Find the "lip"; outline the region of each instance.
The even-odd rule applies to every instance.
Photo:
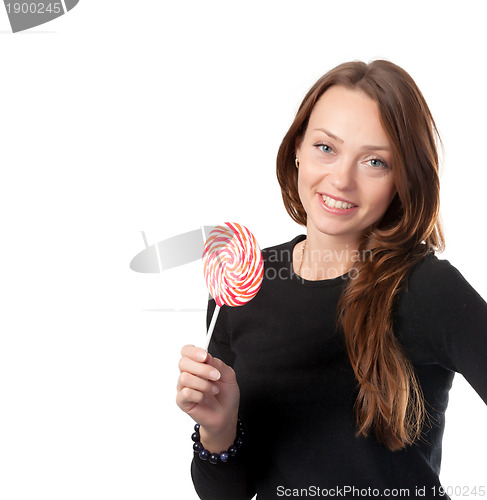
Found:
[[[318,201],[321,207],[327,212],[335,215],[339,215],[344,216],[352,214],[358,210],[358,206],[356,205],[348,209],[340,209],[332,208],[326,205],[321,195],[324,194],[333,198],[340,201],[344,201],[353,204],[353,202],[344,199],[338,198],[333,197],[335,196],[327,195],[326,193],[317,193]]]

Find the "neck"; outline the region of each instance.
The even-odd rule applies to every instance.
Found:
[[[359,239],[353,239],[349,237],[336,236],[313,232],[308,232],[305,250],[303,257],[303,262],[301,268],[301,276],[306,279],[311,280],[318,280],[331,279],[345,274],[352,269],[359,256]]]

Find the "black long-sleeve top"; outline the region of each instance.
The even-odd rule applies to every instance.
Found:
[[[455,372],[461,373],[487,404],[487,304],[451,264],[430,254],[412,268],[399,297],[395,314],[395,333],[412,362],[422,389],[429,418],[420,441],[400,451],[391,451],[373,438],[356,437],[354,406],[357,394],[357,383],[345,349],[343,334],[335,325],[338,300],[348,277],[317,281],[302,280],[292,269],[293,247],[306,236],[300,235],[289,242],[263,250],[264,278],[260,291],[250,302],[240,307],[222,306],[208,352],[234,368],[241,393],[239,412],[247,427],[246,442],[238,456],[226,463],[211,464],[194,456],[191,471],[196,491],[202,500],[229,500],[250,499],[257,493],[258,500],[292,497],[335,496],[345,498],[393,496],[392,490],[408,490],[400,496],[431,498],[439,498],[441,447],[449,392]],[[207,318],[209,324],[216,303],[210,299]]]

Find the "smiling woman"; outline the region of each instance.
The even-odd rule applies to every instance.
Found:
[[[357,246],[365,229],[381,219],[396,194],[393,171],[388,165],[393,160],[388,138],[382,126],[377,103],[363,92],[335,85],[322,95],[314,107],[304,137],[298,137],[296,156],[299,167],[298,190],[300,200],[307,215],[307,245],[309,249],[324,246],[335,245],[340,241]],[[381,146],[369,146],[377,143]]]
[[[183,346],[176,403],[197,422],[193,438],[195,442],[191,476],[201,499],[273,499],[289,492],[325,492],[339,496],[384,496],[399,490],[409,497],[435,498],[440,488],[441,449],[448,395],[455,372],[461,372],[487,403],[487,305],[451,263],[435,256],[445,246],[439,218],[439,171],[436,126],[424,98],[411,77],[403,69],[387,61],[344,63],[320,78],[305,97],[278,151],[277,175],[286,209],[294,221],[306,227],[306,232],[283,244],[264,249],[264,279],[258,295],[244,307],[223,309],[207,352],[192,346]],[[209,300],[208,323],[215,308],[215,300]]]

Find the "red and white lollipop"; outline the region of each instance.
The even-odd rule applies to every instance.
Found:
[[[261,252],[254,235],[245,227],[239,224],[226,222],[225,225],[217,226],[210,233],[205,245],[203,256],[204,276],[210,295],[215,299],[216,307],[208,331],[206,349],[209,344],[220,308],[224,305],[236,307],[243,305],[252,299],[260,289],[263,277],[263,260]]]

